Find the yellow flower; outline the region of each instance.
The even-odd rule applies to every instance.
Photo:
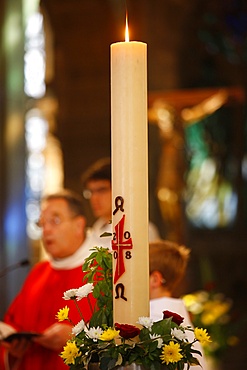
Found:
[[[184,296],[183,295],[183,300],[186,306],[188,306],[188,307],[196,303],[197,302],[196,295],[194,294],[188,294]]]
[[[119,333],[120,332],[114,329],[109,328],[103,332],[99,338],[100,340],[105,341],[110,341],[116,337],[117,337]]]
[[[166,343],[163,347],[162,351],[162,355],[160,357],[162,361],[162,363],[167,363],[165,364],[174,363],[179,361],[183,358],[182,354],[178,353],[181,351],[180,345],[178,343],[174,343],[172,340],[167,346]]]
[[[69,309],[66,305],[64,308],[59,310],[56,316],[56,317],[58,320],[59,321],[69,320],[68,319]]]
[[[75,364],[75,358],[80,356],[81,354],[75,343],[76,342],[67,342],[66,347],[65,345],[64,350],[60,355],[63,359],[66,365]]]
[[[195,338],[203,345],[208,343],[211,342],[210,336],[208,334],[206,329],[199,328],[195,328],[194,330]]]
[[[205,312],[202,314],[202,318],[201,319],[203,324],[205,325],[209,325],[213,324],[217,321],[222,317],[227,314],[231,306],[228,302],[222,302],[218,300],[214,300],[214,301],[206,303],[204,308]]]

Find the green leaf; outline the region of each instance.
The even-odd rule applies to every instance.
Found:
[[[103,261],[102,255],[103,254],[99,253],[96,255],[96,261],[100,266],[102,263],[102,259]]]
[[[97,284],[94,286],[93,295],[96,299],[100,297],[101,295],[99,284]]]
[[[115,366],[116,362],[116,359],[115,359],[108,357],[103,357],[100,362],[100,369],[103,370],[107,370],[111,369]]]
[[[172,325],[172,318],[168,318],[168,319],[161,320],[157,322],[154,322],[153,326],[152,327],[152,333],[154,333],[162,335],[166,334],[170,334]]]
[[[106,232],[103,233],[99,236],[102,237],[107,237],[112,236],[112,233]]]

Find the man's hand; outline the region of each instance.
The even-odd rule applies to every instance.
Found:
[[[10,355],[16,358],[22,358],[25,353],[30,345],[30,340],[28,340],[25,338],[20,338],[12,340],[9,344],[9,342],[2,341],[1,343],[8,351]]]
[[[61,351],[69,338],[70,338],[72,332],[72,328],[71,326],[66,324],[56,323],[51,326],[44,331],[41,336],[35,337],[32,341],[39,344],[44,347],[55,351]]]

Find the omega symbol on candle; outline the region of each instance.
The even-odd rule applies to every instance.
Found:
[[[125,265],[124,261],[125,259],[129,259],[133,256],[131,256],[131,251],[129,251],[133,248],[132,239],[129,231],[124,231],[125,215],[123,215],[123,216],[119,222],[115,227],[115,231],[113,234],[112,246],[112,250],[114,251],[113,257],[117,260],[114,277],[114,284],[118,281],[120,277],[124,274],[125,270]],[[125,250],[125,255],[124,253]]]
[[[123,300],[127,301],[127,299],[124,295],[125,286],[121,283],[118,283],[115,288],[116,295],[115,298],[116,299],[122,298]]]

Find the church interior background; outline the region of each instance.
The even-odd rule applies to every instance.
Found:
[[[199,1],[195,0],[136,0],[127,2],[131,39],[148,43],[148,98],[150,219],[156,224],[163,238],[186,244],[192,251],[188,274],[178,295],[200,290],[214,289],[233,301],[232,313],[238,330],[239,342],[234,346],[230,346],[222,358],[224,370],[242,370],[247,362],[246,342],[244,336],[246,327],[247,255],[247,124],[246,120],[247,52],[247,4],[240,0],[217,0]],[[125,1],[119,0],[0,0],[0,176],[0,270],[28,257],[32,264],[42,258],[38,232],[35,228],[40,197],[63,186],[82,192],[81,176],[84,170],[97,159],[110,155],[110,103],[109,48],[111,43],[124,40]],[[22,267],[0,277],[1,317],[9,303],[17,293],[30,267]],[[86,200],[85,209],[89,225],[94,221]]]

